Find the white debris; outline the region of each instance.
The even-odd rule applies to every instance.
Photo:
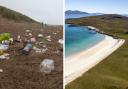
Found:
[[[6,44],[4,45],[9,45],[10,41],[8,40],[4,40],[3,42],[2,40],[2,45],[3,45]]]
[[[42,48],[38,48],[34,46],[33,49],[33,51],[34,49],[36,53],[44,53],[49,49],[45,48],[44,49]]]
[[[36,53],[44,53],[49,49],[46,48],[44,49],[42,49],[36,50]]]
[[[43,44],[45,42],[42,41],[40,42],[39,43],[39,44]]]
[[[58,50],[53,53],[59,54],[59,50]]]
[[[14,39],[12,38],[9,39],[10,43],[13,43]]]
[[[32,33],[27,34],[30,36],[32,36]]]
[[[51,41],[51,39],[47,39],[47,41]]]
[[[33,38],[30,38],[30,42],[35,43],[36,42],[36,38],[35,37],[31,37]]]
[[[46,74],[50,74],[54,69],[54,60],[50,59],[45,59],[41,62],[40,67],[40,71],[46,73]]]
[[[0,69],[0,73],[4,72],[3,71],[3,69]]]
[[[30,30],[26,30],[27,33],[32,32]]]
[[[8,53],[4,53],[4,54],[0,56],[0,59],[3,60],[8,60],[10,58]]]
[[[22,40],[20,35],[17,36],[17,41],[21,42]]]
[[[63,44],[63,39],[59,39],[58,42],[61,44]]]
[[[1,44],[0,44],[0,50],[6,51],[7,49],[8,51],[9,45]]]
[[[51,41],[51,36],[46,36],[47,41]]]
[[[47,36],[45,37],[50,39],[51,37],[52,36]]]
[[[53,33],[55,35],[58,33]]]
[[[38,34],[38,37],[43,37],[43,34]]]

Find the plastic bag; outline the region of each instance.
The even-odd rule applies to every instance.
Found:
[[[54,61],[51,59],[45,59],[41,62],[40,67],[40,71],[46,73],[46,74],[50,74],[54,69]]]
[[[0,50],[6,51],[7,49],[8,51],[9,45],[0,44]]]

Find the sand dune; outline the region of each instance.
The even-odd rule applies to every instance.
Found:
[[[122,45],[124,45],[122,44],[126,41],[122,39],[113,39],[112,37],[105,35],[105,39],[99,43],[92,47],[84,51],[74,54],[70,56],[66,57],[64,65],[65,67],[64,76],[65,82],[64,86],[65,85],[69,83],[79,77],[84,73],[88,71],[89,69],[93,67],[108,56]]]

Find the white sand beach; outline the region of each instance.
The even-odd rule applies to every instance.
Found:
[[[100,42],[94,46],[90,48],[85,50],[85,51],[80,52],[67,57],[66,57],[64,65],[64,70],[65,68],[64,74],[64,78],[65,80],[64,85],[68,84],[69,83],[79,77],[93,67],[104,59],[117,49],[126,41],[122,39],[115,39],[109,36],[105,35],[105,39]]]

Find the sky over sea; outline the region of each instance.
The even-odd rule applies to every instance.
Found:
[[[66,0],[65,4],[66,10],[77,10],[84,11],[92,13],[98,12],[105,13],[110,14],[108,13],[112,14],[110,13],[114,14],[118,13],[119,14],[128,14],[128,0]]]
[[[63,24],[63,0],[0,0],[0,5],[19,12],[24,14],[36,20],[36,21],[43,22],[47,23],[48,24],[58,25]]]

